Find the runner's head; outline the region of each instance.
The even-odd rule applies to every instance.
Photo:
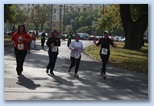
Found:
[[[16,33],[25,33],[26,32],[25,25],[19,25],[18,28],[18,32]]]
[[[108,36],[108,31],[104,31],[103,34],[104,32],[104,37],[107,38]]]
[[[79,34],[76,34],[75,36],[75,40],[78,42],[80,38]]]
[[[52,36],[58,36],[58,34],[57,30],[55,30],[52,32]]]

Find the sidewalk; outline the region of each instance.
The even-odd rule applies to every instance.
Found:
[[[16,73],[15,69],[16,67],[16,63],[14,55],[13,48],[10,46],[4,48],[4,100],[148,100],[148,77],[145,75],[133,72],[128,70],[122,69],[107,65],[107,79],[105,80],[100,77],[101,63],[95,61],[87,56],[83,54],[80,65],[79,74],[80,78],[73,77],[74,71],[74,68],[69,75],[67,71],[70,63],[69,57],[70,51],[67,47],[66,44],[67,41],[62,41],[59,50],[60,50],[54,70],[55,76],[51,76],[45,73],[47,63],[48,65],[48,60],[47,47],[45,47],[45,50],[40,49],[40,41],[37,41],[37,50],[31,50],[31,54],[27,54],[27,56],[24,65],[24,70],[23,72],[24,76],[20,79],[18,79]],[[92,43],[88,41],[83,41],[83,45],[87,46]]]

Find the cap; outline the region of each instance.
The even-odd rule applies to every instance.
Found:
[[[52,34],[53,36],[55,32],[56,33],[58,34],[57,30],[53,30]]]
[[[108,31],[105,31],[103,32],[108,34]]]

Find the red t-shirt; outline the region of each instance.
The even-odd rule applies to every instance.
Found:
[[[36,40],[36,34],[33,33],[32,36],[32,40]]]
[[[19,50],[28,50],[28,42],[27,41],[23,41],[23,38],[28,39],[30,42],[31,44],[32,40],[32,39],[28,33],[18,34],[20,33],[14,33],[12,37],[12,41],[14,42],[14,48],[18,49]]]

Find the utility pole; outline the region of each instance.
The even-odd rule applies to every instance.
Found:
[[[60,23],[59,24],[60,28],[59,29],[61,33],[61,26],[62,14],[62,5],[59,5],[60,9],[60,22],[59,20]]]
[[[93,4],[89,4],[91,5],[91,13],[92,11],[91,18],[91,34],[93,34]]]
[[[53,8],[53,4],[50,4],[50,32],[52,32],[52,15],[53,11],[52,13]]]
[[[103,3],[103,15],[105,11],[104,5]]]
[[[65,5],[64,3],[64,8],[63,21],[63,34],[65,31]]]

